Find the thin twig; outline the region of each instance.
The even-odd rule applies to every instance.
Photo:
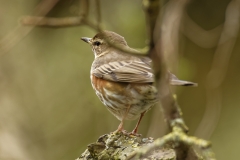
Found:
[[[207,141],[194,137],[189,136],[183,132],[182,132],[181,128],[175,127],[174,128],[173,132],[170,133],[154,141],[152,144],[145,147],[132,153],[132,154],[127,157],[127,160],[133,159],[139,159],[146,155],[150,152],[159,147],[163,147],[170,142],[172,142],[175,144],[183,143],[188,146],[191,147],[191,146],[195,146],[199,147],[202,151],[204,159],[211,160],[215,160],[215,156],[212,151],[211,148],[211,144]],[[179,158],[178,156],[177,158]]]
[[[76,17],[58,18],[54,18],[50,17],[50,18],[43,17],[25,16],[19,21],[24,25],[36,26],[53,27],[59,28],[64,27],[70,27],[77,26],[85,24],[84,19],[83,17]]]
[[[85,19],[82,17],[77,17],[59,18],[51,18],[41,17],[25,16],[27,17],[23,17],[20,21],[23,25],[35,26],[46,27],[53,27],[57,28],[66,27],[71,27],[75,26],[86,25],[95,30],[99,32],[103,32],[105,30],[102,30],[101,26],[97,24],[95,24],[87,19]],[[114,47],[119,50],[130,54],[145,55],[147,54],[148,48],[146,47],[140,50],[131,49],[129,48],[125,48],[117,44],[113,43],[106,38],[107,42],[113,47]]]
[[[6,53],[12,48],[21,40],[32,30],[34,26],[29,27],[21,26],[23,25],[18,25],[14,30],[2,39],[0,41],[0,46],[1,56]],[[34,13],[32,14],[35,15],[40,16],[44,16],[57,4],[59,0],[50,0],[52,1],[46,0],[44,0],[40,2],[36,8]]]

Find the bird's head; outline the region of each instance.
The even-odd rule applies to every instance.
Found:
[[[95,58],[102,56],[106,54],[110,53],[111,45],[110,47],[109,42],[114,43],[112,44],[127,46],[127,42],[125,41],[124,37],[123,37],[116,33],[111,31],[104,31],[97,34],[92,38],[82,37],[81,39],[85,42],[91,45],[93,51],[95,56]]]

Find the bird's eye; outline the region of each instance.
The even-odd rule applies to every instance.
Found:
[[[93,45],[99,46],[101,43],[98,41],[97,41],[93,43],[95,44]]]

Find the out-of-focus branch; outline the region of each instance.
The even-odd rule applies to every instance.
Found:
[[[103,32],[103,30],[100,24],[98,23],[94,23],[87,19],[83,17],[76,17],[58,18],[51,18],[41,17],[25,16],[27,17],[22,18],[20,22],[25,25],[35,26],[44,27],[52,27],[56,28],[67,27],[71,27],[83,25],[86,25],[95,30],[99,32]],[[132,54],[144,55],[147,53],[148,49],[148,47],[144,48],[141,50],[137,50],[129,48],[125,48],[110,41],[106,38],[107,41],[111,46],[116,48],[124,52]],[[98,20],[100,20],[99,18]]]
[[[184,10],[182,24],[180,30],[181,28],[182,33],[193,42],[199,46],[203,48],[213,48],[217,46],[221,33],[223,29],[223,25],[222,24],[210,30],[206,30],[204,29],[191,19],[188,14]]]
[[[209,138],[215,129],[217,125],[220,115],[222,102],[221,101],[221,96],[222,90],[221,86],[224,81],[228,67],[231,54],[235,45],[239,31],[240,22],[239,18],[240,12],[239,8],[240,6],[240,1],[232,0],[229,4],[226,11],[226,18],[221,36],[219,40],[217,49],[216,49],[211,68],[208,74],[207,78],[206,89],[207,101],[205,113],[199,126],[196,132],[196,136],[205,138]]]
[[[143,9],[145,13],[146,25],[148,40],[148,47],[149,45],[148,55],[153,61],[153,67],[155,74],[155,80],[158,84],[160,77],[162,80],[164,73],[162,73],[162,71],[166,72],[165,71],[166,68],[163,69],[164,64],[163,66],[162,56],[161,54],[157,54],[157,51],[155,47],[154,35],[155,27],[157,22],[157,18],[159,14],[161,5],[160,0],[143,0],[142,3]],[[156,36],[159,37],[160,37],[160,35]]]
[[[161,38],[161,34],[156,32],[155,29],[157,18],[160,8],[160,1],[154,0],[143,0],[143,4],[145,12],[147,23],[146,23],[148,31],[149,36],[149,53],[150,57],[152,57],[154,64],[155,73],[156,81],[160,97],[160,100],[162,104],[163,113],[171,131],[172,132],[163,137],[158,139],[151,145],[145,148],[139,150],[133,153],[128,159],[134,158],[139,159],[142,155],[146,155],[150,151],[158,147],[163,147],[163,145],[169,142],[173,142],[176,146],[174,147],[178,159],[189,159],[193,160],[198,159],[197,154],[192,150],[192,146],[198,146],[206,157],[208,159],[215,160],[214,155],[210,148],[210,146],[208,142],[204,140],[199,139],[195,137],[191,137],[187,135],[188,128],[185,124],[183,119],[181,110],[175,98],[171,92],[169,85],[169,78],[168,76],[162,48]],[[154,41],[153,33],[157,34],[160,38]],[[158,41],[158,45],[154,44]],[[182,11],[184,8],[182,6]]]
[[[80,7],[78,8],[80,8],[80,12],[79,13],[80,17],[87,17],[89,12],[89,0],[79,0]]]
[[[180,125],[185,132],[188,130],[182,119],[182,114],[180,109],[170,90],[169,85],[169,78],[167,72],[166,66],[162,49],[158,49],[162,47],[161,39],[154,39],[154,33],[161,37],[161,33],[157,33],[155,28],[161,5],[159,0],[143,0],[143,7],[145,11],[146,18],[146,22],[149,40],[149,54],[152,59],[154,64],[153,64],[155,72],[156,77],[156,81],[161,97],[160,97],[162,105],[165,118],[170,128],[172,128],[174,124],[175,125]],[[159,43],[156,46],[155,43]],[[181,124],[177,123],[179,122],[183,123]]]
[[[162,44],[160,49],[163,53],[165,62],[168,67],[168,69],[172,71],[173,73],[177,73],[179,56],[179,32],[181,24],[182,24],[183,16],[187,3],[188,5],[189,0],[180,0],[182,1],[176,0],[172,0],[163,7],[164,11],[163,16],[161,16],[162,22],[161,20],[161,25],[158,27],[161,28],[161,37],[162,41],[161,42]]]
[[[142,2],[143,8],[145,12],[147,32],[148,38],[149,54],[150,54],[154,53],[151,51],[153,50],[155,46],[154,39],[154,31],[156,24],[156,23],[160,9],[160,0],[143,0]]]
[[[100,1],[99,0],[95,0],[96,8],[96,17],[98,28],[101,29],[102,22],[101,17],[101,12]]]
[[[33,26],[29,27],[24,27],[26,26],[19,25],[10,33],[2,39],[0,41],[0,49],[1,55],[5,54],[6,53],[13,47],[29,33],[33,28]],[[35,11],[33,14],[33,15],[40,16],[44,16],[56,5],[59,0],[50,0],[52,1],[46,0],[42,0],[35,9]]]
[[[103,32],[103,30],[101,24],[101,11],[100,2],[99,0],[95,0],[96,12],[96,23],[94,23],[87,18],[89,5],[87,1],[85,0],[81,0],[80,7],[83,9],[80,13],[80,17],[76,17],[58,18],[50,18],[44,17],[28,16],[24,17],[19,21],[24,25],[31,26],[50,27],[60,28],[63,27],[71,27],[75,26],[86,25],[95,30],[99,32]],[[117,44],[115,44],[110,41],[106,38],[107,42],[113,47],[122,51],[130,54],[145,55],[149,51],[147,46],[145,48],[138,50],[132,49],[127,47],[123,47]]]
[[[19,21],[24,25],[36,26],[53,27],[58,27],[56,28],[65,27],[70,27],[77,26],[81,25],[86,24],[83,17],[76,17],[58,18],[54,18],[38,17],[30,16],[26,16]]]
[[[175,99],[174,99],[169,87],[169,79],[167,70],[166,65],[164,59],[163,51],[160,49],[156,49],[162,46],[160,39],[158,39],[154,41],[154,31],[156,31],[155,33],[161,37],[160,33],[159,33],[155,30],[155,26],[157,26],[157,20],[160,10],[160,1],[158,0],[143,0],[143,7],[145,11],[146,19],[146,23],[148,32],[149,42],[149,48],[150,46],[149,53],[150,56],[153,60],[153,64],[155,71],[156,78],[155,81],[156,81],[160,97],[160,100],[162,104],[161,106],[164,114],[164,117],[171,130],[175,127],[178,127],[180,131],[185,133],[189,130],[188,129],[184,122],[182,118],[182,114],[180,108],[177,103]],[[187,155],[188,149],[188,147],[183,147],[179,148],[176,148],[176,152],[178,159],[185,159]],[[157,45],[154,44],[158,41],[158,47],[156,48]],[[156,148],[156,145],[153,145],[153,148]],[[183,155],[182,153],[187,153]]]
[[[52,18],[33,16],[28,16],[22,17],[21,21],[20,19],[21,24],[31,26],[35,26],[50,27],[54,27],[58,28],[65,27],[70,27],[82,25],[88,25],[93,28],[95,29],[98,27],[96,27],[97,25],[91,23],[87,20],[86,20],[88,15],[89,9],[89,1],[87,0],[80,0],[79,5],[80,3],[80,8],[79,17],[75,17],[57,18]]]

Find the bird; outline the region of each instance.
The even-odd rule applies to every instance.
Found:
[[[83,37],[81,39],[90,45],[95,57],[91,67],[90,76],[92,86],[97,95],[100,100],[106,107],[120,122],[120,123],[117,129],[114,133],[123,132],[124,120],[132,120],[139,119],[134,129],[128,134],[137,135],[138,128],[144,114],[159,101],[158,91],[154,85],[154,77],[153,70],[151,66],[151,59],[145,56],[136,55],[127,53],[111,45],[110,43],[114,44],[126,50],[133,51],[137,51],[128,46],[126,40],[120,35],[111,31],[104,30],[104,31],[97,33],[93,38]],[[194,86],[196,85],[196,83],[180,80],[173,74],[169,73],[169,83],[173,85]]]

